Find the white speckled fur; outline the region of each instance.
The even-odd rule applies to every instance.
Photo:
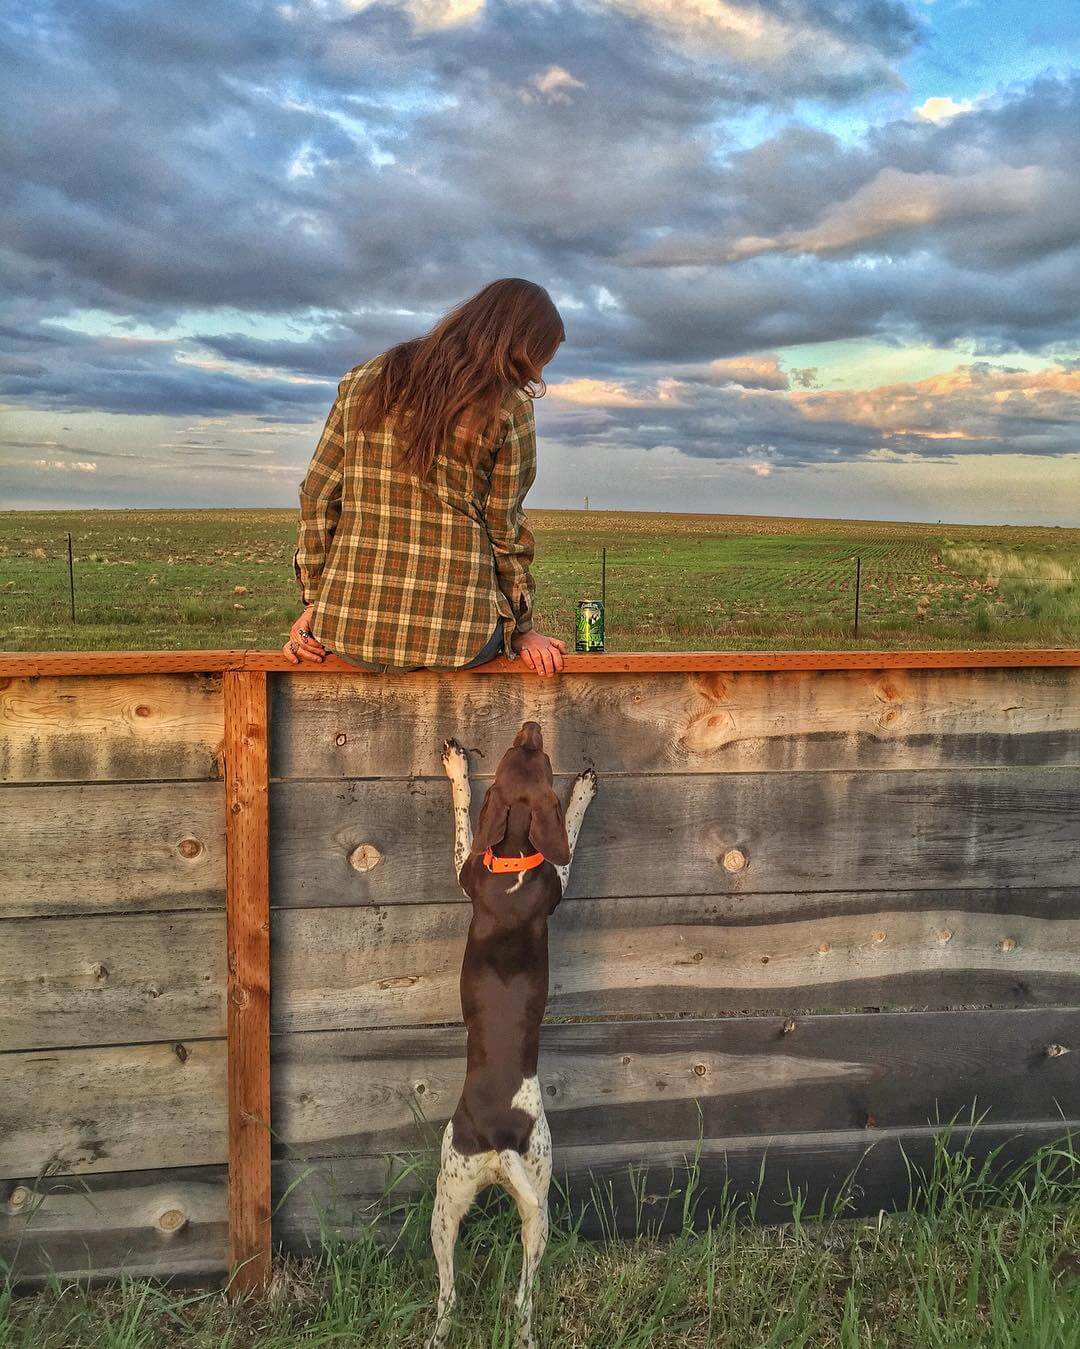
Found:
[[[479,1191],[489,1185],[498,1185],[512,1195],[522,1223],[523,1262],[516,1299],[520,1349],[534,1349],[531,1323],[533,1282],[547,1242],[549,1227],[547,1205],[551,1174],[551,1140],[537,1077],[524,1080],[511,1103],[535,1119],[524,1155],[511,1150],[485,1152],[469,1156],[459,1153],[454,1145],[452,1120],[443,1133],[437,1189],[430,1234],[440,1279],[435,1328],[428,1342],[428,1349],[437,1349],[444,1344],[450,1328],[449,1315],[455,1302],[453,1258],[459,1225]]]
[[[455,874],[458,878],[472,848],[472,828],[470,815],[471,789],[468,774],[468,762],[466,754],[458,742],[452,739],[445,742],[442,758],[445,772],[451,783],[455,826],[454,862]]]
[[[570,852],[570,862],[564,866],[556,866],[562,888],[564,893],[567,885],[577,840],[585,814],[597,792],[597,778],[594,770],[588,768],[575,779],[569,804],[565,813],[565,823]]]
[[[523,1081],[511,1101],[511,1107],[527,1114],[535,1120],[543,1113],[543,1108],[538,1077],[534,1076]]]

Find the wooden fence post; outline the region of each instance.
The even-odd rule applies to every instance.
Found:
[[[226,669],[224,673],[224,740],[226,833],[228,993],[228,1188],[230,1288],[238,1294],[265,1288],[270,1274],[271,1229],[269,986],[269,915],[267,673]]]

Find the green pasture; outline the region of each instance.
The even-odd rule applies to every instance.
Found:
[[[867,521],[539,510],[530,514],[536,536],[537,614],[544,631],[571,640],[575,601],[599,595],[601,549],[607,547],[608,650],[882,648],[1075,645],[1080,628],[1080,529],[922,525]],[[298,611],[292,565],[297,516],[292,510],[162,511],[0,512],[0,647],[10,650],[276,647]],[[71,621],[67,561],[67,532],[71,531],[74,555],[76,621]],[[860,630],[854,635],[856,557],[861,560]]]

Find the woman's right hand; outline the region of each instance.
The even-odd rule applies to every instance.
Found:
[[[282,646],[283,653],[292,663],[298,664],[303,660],[321,663],[325,656],[325,648],[311,635],[310,628],[314,613],[314,605],[309,605],[291,626],[289,640]]]
[[[528,668],[538,675],[551,676],[561,671],[564,667],[565,643],[559,639],[550,638],[533,629],[523,633],[515,633],[512,639],[513,648],[520,656]]]

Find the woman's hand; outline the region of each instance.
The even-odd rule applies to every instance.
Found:
[[[294,664],[299,664],[302,659],[319,663],[325,658],[325,649],[311,634],[310,627],[314,613],[314,605],[309,605],[291,627],[289,640],[284,644],[282,649],[287,658]]]
[[[520,656],[529,669],[542,676],[551,676],[561,671],[564,666],[565,643],[559,639],[550,638],[533,629],[523,633],[515,633],[512,639],[513,648]]]

